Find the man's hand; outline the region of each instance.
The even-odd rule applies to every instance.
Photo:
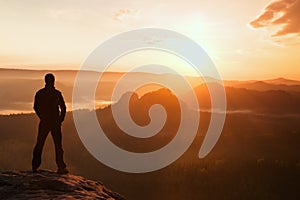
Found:
[[[64,119],[65,118],[60,117],[59,122],[61,125],[63,123]]]

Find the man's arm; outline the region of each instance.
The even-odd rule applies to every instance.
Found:
[[[66,114],[66,107],[64,99],[61,93],[59,91],[59,99],[60,113],[60,122],[63,122]]]
[[[33,107],[35,111],[39,118],[41,118],[40,108],[40,104],[38,96],[38,92],[35,96],[34,101],[34,107]]]

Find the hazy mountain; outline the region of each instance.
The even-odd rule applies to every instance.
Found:
[[[286,79],[281,77],[281,78],[272,79],[266,80],[264,82],[272,84],[283,85],[300,85],[300,81],[296,80],[294,80]]]
[[[56,71],[46,70],[30,70],[8,69],[0,69],[0,113],[4,114],[24,112],[32,112],[32,105],[35,92],[40,88],[44,87],[44,83],[43,79],[45,74],[51,72],[56,76],[56,88],[62,91],[66,101],[69,105],[67,109],[71,109],[70,103],[71,105],[74,82],[77,75],[77,71],[67,70],[60,70]],[[159,89],[162,86],[158,86],[154,83],[164,80],[166,82],[173,82],[178,79],[176,75],[168,74],[154,74],[138,72],[127,74],[128,79],[120,84],[124,91],[132,91],[136,82],[153,82],[154,84],[150,84],[146,87],[141,88],[136,92],[140,95],[147,93],[147,92]],[[111,101],[112,93],[116,84],[125,73],[113,72],[108,72],[103,74],[99,83],[98,84],[96,94],[96,101]],[[91,81],[90,77],[98,77],[100,74],[96,72],[86,71],[84,80],[81,80],[81,85],[87,85],[88,88]],[[190,82],[196,85],[198,78],[194,78],[190,77]],[[178,89],[180,90],[181,85],[178,85]],[[85,101],[84,96],[81,101]],[[96,106],[101,108],[101,104]]]
[[[260,91],[247,89],[243,88],[225,87],[226,92],[227,106],[227,110],[232,111],[248,111],[256,113],[282,114],[300,114],[300,92],[290,92],[283,90],[274,90]],[[206,85],[202,84],[194,89],[198,99],[200,106],[205,110],[210,109],[211,105],[210,100],[210,95]],[[212,83],[214,84],[210,84],[217,89],[220,85]],[[191,95],[190,91],[187,95]]]
[[[282,78],[269,79],[265,80],[242,80],[244,81],[238,80],[226,80],[224,81],[225,85],[230,86],[232,86],[242,84],[249,84],[257,82],[263,82],[274,85],[300,85],[300,81],[298,80],[293,80],[284,78],[280,77]]]
[[[274,83],[266,81],[252,81],[254,82],[242,83],[228,84],[228,86],[238,88],[243,88],[253,90],[263,91],[274,90],[280,90],[294,92],[300,92],[300,82],[295,81],[295,83],[299,83],[294,85],[290,84],[291,85],[285,84],[281,84],[283,83],[278,84],[275,81]],[[281,81],[284,82],[286,81]],[[287,80],[286,82],[288,82]]]
[[[74,82],[77,74],[77,70],[30,70],[8,69],[0,69],[0,114],[5,114],[25,112],[33,112],[32,105],[35,92],[44,86],[43,78],[45,74],[51,72],[55,74],[57,80],[56,85],[57,89],[61,90],[67,103],[68,110],[71,110],[71,105]],[[227,87],[229,108],[234,110],[241,109],[253,110],[253,106],[257,107],[265,101],[269,101],[277,95],[279,99],[275,101],[279,103],[273,106],[277,107],[280,106],[282,111],[286,106],[288,113],[295,105],[295,99],[299,98],[300,86],[299,81],[297,81],[280,78],[276,79],[263,81],[223,81]],[[111,102],[111,98],[115,85],[125,73],[113,72],[108,72],[103,74],[101,80],[98,84],[95,100],[96,107],[101,107],[105,106]],[[171,74],[156,74],[138,72],[126,74],[129,78],[124,82],[120,84],[124,91],[128,91],[132,92],[133,85],[137,82],[158,82],[161,80],[171,83],[176,83],[178,76]],[[205,82],[212,84],[216,82],[214,78],[206,77],[202,78],[198,77],[186,77],[191,86],[196,88]],[[201,88],[196,89],[201,96],[199,100],[204,109],[210,108],[208,93]],[[134,91],[140,96],[151,91],[158,90],[160,86],[152,84]],[[85,71],[85,79],[80,83],[83,85],[91,83],[90,77],[98,77],[99,73],[90,71]],[[258,100],[263,102],[250,103],[255,95],[258,95]],[[82,104],[77,107],[85,108],[86,101],[85,97],[82,97]],[[178,84],[179,91],[186,93],[180,84]],[[273,108],[269,106],[267,111],[270,112]],[[253,91],[255,90],[267,93],[258,93]],[[243,99],[238,99],[241,94]],[[277,92],[269,92],[275,89]],[[246,92],[243,88],[248,89]],[[295,109],[294,113],[299,110]],[[278,108],[273,109],[278,111]],[[242,90],[233,89],[238,88]],[[259,109],[262,111],[265,109]],[[289,94],[283,92],[288,92]]]

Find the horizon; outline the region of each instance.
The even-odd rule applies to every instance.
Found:
[[[52,73],[59,72],[68,72],[68,71],[72,72],[76,72],[80,71],[96,73],[115,73],[119,74],[130,73],[139,73],[146,74],[165,75],[177,75],[174,73],[175,74],[169,73],[165,73],[145,72],[136,72],[116,71],[109,71],[101,72],[92,70],[88,70],[68,69],[46,69],[48,68],[43,69],[39,69],[23,68],[1,68],[0,66],[0,70],[17,70],[22,71],[22,70],[26,71],[30,71],[49,72],[54,72]],[[299,79],[294,79],[286,77],[280,76],[276,76],[272,77],[263,79],[256,79],[252,78],[248,79],[222,79],[222,81],[246,81],[244,82],[251,81],[260,81],[264,82],[265,81],[278,80],[282,79],[283,80],[296,81],[300,81],[300,77]],[[197,78],[195,77],[204,78],[211,78],[213,77],[203,76],[196,76],[186,75],[183,77],[188,77]],[[43,77],[40,78],[43,79]]]

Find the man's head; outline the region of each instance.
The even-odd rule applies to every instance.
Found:
[[[45,81],[46,85],[53,86],[54,86],[55,78],[53,74],[49,73],[45,75]]]

